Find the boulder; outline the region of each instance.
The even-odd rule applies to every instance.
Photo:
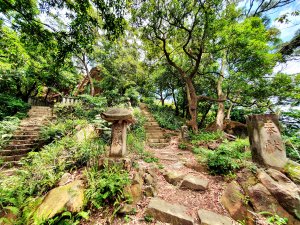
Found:
[[[273,214],[276,214],[283,218],[288,218],[289,224],[298,225],[300,224],[300,221],[298,221],[284,209],[283,208],[267,189],[266,187],[265,187],[260,183],[248,188],[249,197],[256,212],[269,212]]]
[[[188,175],[184,177],[182,182],[180,188],[185,188],[197,191],[203,191],[207,189],[209,181],[206,179],[196,177],[192,175]]]
[[[155,219],[161,221],[161,222],[170,223],[174,225],[193,225],[194,223],[193,218],[186,214],[186,209],[184,206],[176,204],[172,204],[165,201],[159,198],[152,198],[146,210],[145,214],[151,216]]]
[[[202,225],[230,225],[237,224],[235,221],[230,218],[226,216],[224,216],[214,212],[202,209],[198,210],[198,216],[200,220],[201,224]]]
[[[294,181],[296,184],[300,184],[300,164],[295,162],[291,160],[289,160],[285,166],[284,169],[284,171],[290,179]]]
[[[236,220],[244,220],[247,216],[247,207],[245,203],[245,197],[240,186],[239,185],[236,181],[232,181],[226,188],[221,198],[221,202],[232,218]]]
[[[83,209],[84,201],[84,186],[82,180],[76,180],[68,184],[52,189],[45,197],[41,204],[39,205],[34,214],[35,221],[43,221],[49,219],[62,212],[66,210],[72,212],[79,212]]]
[[[225,132],[232,135],[242,137],[244,138],[248,136],[247,126],[244,124],[237,121],[227,120],[225,120],[224,123],[224,132]]]
[[[168,183],[175,185],[176,185],[181,182],[184,176],[184,174],[181,174],[174,171],[166,171],[163,176],[164,176],[164,177]]]
[[[277,200],[282,207],[291,214],[293,215],[300,220],[300,190],[298,186],[282,173],[276,170],[272,169],[268,169],[267,172],[263,171],[264,170],[259,171],[258,176],[258,178],[261,182]]]

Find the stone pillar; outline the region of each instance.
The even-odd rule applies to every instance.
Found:
[[[125,156],[126,152],[126,146],[127,128],[127,122],[125,121],[117,121],[112,124],[112,133],[111,146],[109,154],[110,157],[121,157]]]
[[[273,167],[279,169],[284,167],[287,162],[286,152],[284,144],[282,140],[279,127],[279,122],[277,114],[265,114],[267,115],[260,114],[255,115],[251,115],[247,117],[247,124],[252,154],[253,161],[258,163],[262,165]]]
[[[181,136],[182,140],[186,141],[187,139],[188,141],[188,128],[185,124],[184,126],[181,126]]]

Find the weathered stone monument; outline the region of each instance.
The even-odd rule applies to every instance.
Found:
[[[283,144],[280,132],[278,116],[275,114],[258,114],[254,115],[247,116],[247,124],[252,154],[253,161],[258,163],[262,165],[268,166],[280,169],[284,167],[287,162],[286,152],[284,144]]]
[[[185,125],[183,126],[181,126],[181,138],[183,141],[187,141],[189,137],[188,131],[188,127]]]
[[[112,126],[112,130],[111,145],[109,155],[111,157],[119,158],[125,156],[126,154],[126,144],[127,128],[128,124],[133,123],[134,121],[132,113],[130,110],[121,108],[112,108],[101,114],[101,117],[105,120],[113,123]]]

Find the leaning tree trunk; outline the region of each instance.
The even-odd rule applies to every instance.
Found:
[[[188,121],[188,125],[192,128],[193,132],[196,133],[198,132],[197,115],[197,111],[198,97],[197,97],[195,89],[191,79],[187,78],[186,81],[187,85],[187,97],[188,101],[189,113],[191,117],[190,121]]]
[[[230,102],[230,105],[227,111],[226,119],[229,120],[232,118],[230,117],[233,106],[233,104],[234,103]]]

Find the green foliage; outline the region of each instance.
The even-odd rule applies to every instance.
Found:
[[[5,117],[4,120],[0,121],[0,149],[4,147],[8,142],[12,136],[13,132],[18,128],[20,122],[19,118],[15,117]]]
[[[148,107],[156,121],[158,122],[159,126],[167,129],[174,130],[178,130],[184,124],[182,118],[175,116],[175,111],[171,107],[165,106],[160,106],[156,104],[148,104]]]
[[[224,137],[224,133],[222,131],[210,132],[201,131],[197,134],[190,133],[190,134],[192,141],[190,141],[194,144],[201,143],[207,143],[214,140],[222,140]]]
[[[5,211],[7,206],[14,207],[20,211],[14,224],[26,224],[26,221],[31,218],[32,213],[37,203],[36,196],[41,196],[54,187],[63,174],[83,167],[94,163],[99,156],[104,153],[104,142],[100,139],[85,140],[79,144],[77,140],[73,134],[67,132],[65,137],[55,141],[48,145],[44,146],[42,150],[38,152],[33,152],[29,153],[27,158],[22,159],[21,162],[24,165],[18,170],[17,175],[1,177],[0,196],[0,211]],[[77,221],[79,215],[68,219],[67,220],[63,214],[62,218],[55,218],[53,221]],[[72,124],[73,127],[76,124]]]
[[[87,199],[90,203],[92,208],[100,208],[108,205],[112,205],[117,209],[121,204],[121,203],[127,200],[124,191],[125,186],[130,184],[130,180],[129,177],[128,172],[122,169],[120,165],[111,165],[105,164],[104,169],[99,170],[95,167],[90,168],[86,172],[88,183],[88,187],[85,193]]]
[[[273,214],[269,212],[264,212],[266,211],[258,213],[267,217],[267,222],[271,224],[278,225],[283,225],[288,224],[288,218],[283,218],[276,214]]]
[[[75,225],[80,224],[81,219],[83,219],[87,220],[89,217],[89,212],[82,211],[78,213],[75,214],[75,215],[68,211],[66,211],[55,217],[48,220],[47,222],[43,223],[43,225]]]
[[[20,99],[9,95],[7,94],[0,94],[0,103],[1,107],[0,112],[0,120],[4,119],[4,117],[8,116],[12,116],[14,115],[20,118],[21,118],[25,116],[28,109],[29,109],[29,105]]]
[[[217,150],[209,152],[207,156],[207,164],[209,169],[212,174],[225,175],[231,173],[229,172],[233,172],[243,166],[243,160],[248,159],[252,156],[251,155],[249,151],[245,151],[245,147],[250,145],[249,144],[248,140],[238,139],[236,141],[227,143],[224,143],[219,146]]]
[[[186,150],[188,147],[187,143],[181,142],[180,144],[179,142],[178,148],[182,150]]]
[[[48,124],[47,125],[47,126],[42,127],[40,134],[41,138],[43,139],[45,143],[49,143],[57,139],[61,139],[63,137],[67,135],[72,135],[77,130],[74,128],[81,128],[86,125],[87,125],[88,121],[83,119],[81,120],[77,119],[73,120],[69,119],[65,119],[61,120],[61,119]]]
[[[67,118],[72,119],[76,118],[83,119],[87,119],[92,122],[95,118],[95,116],[103,112],[104,112],[105,109],[107,105],[106,99],[103,97],[92,97],[87,95],[83,95],[81,96],[80,97],[81,101],[71,105],[65,104],[55,104],[54,111],[54,112],[58,117],[59,118]]]
[[[144,147],[146,138],[146,133],[144,128],[144,124],[146,120],[146,118],[142,115],[140,110],[137,108],[135,108],[133,113],[136,120],[134,124],[131,125],[131,129],[128,133],[127,138],[127,147],[129,151],[137,153],[141,155],[142,155],[144,151]]]

